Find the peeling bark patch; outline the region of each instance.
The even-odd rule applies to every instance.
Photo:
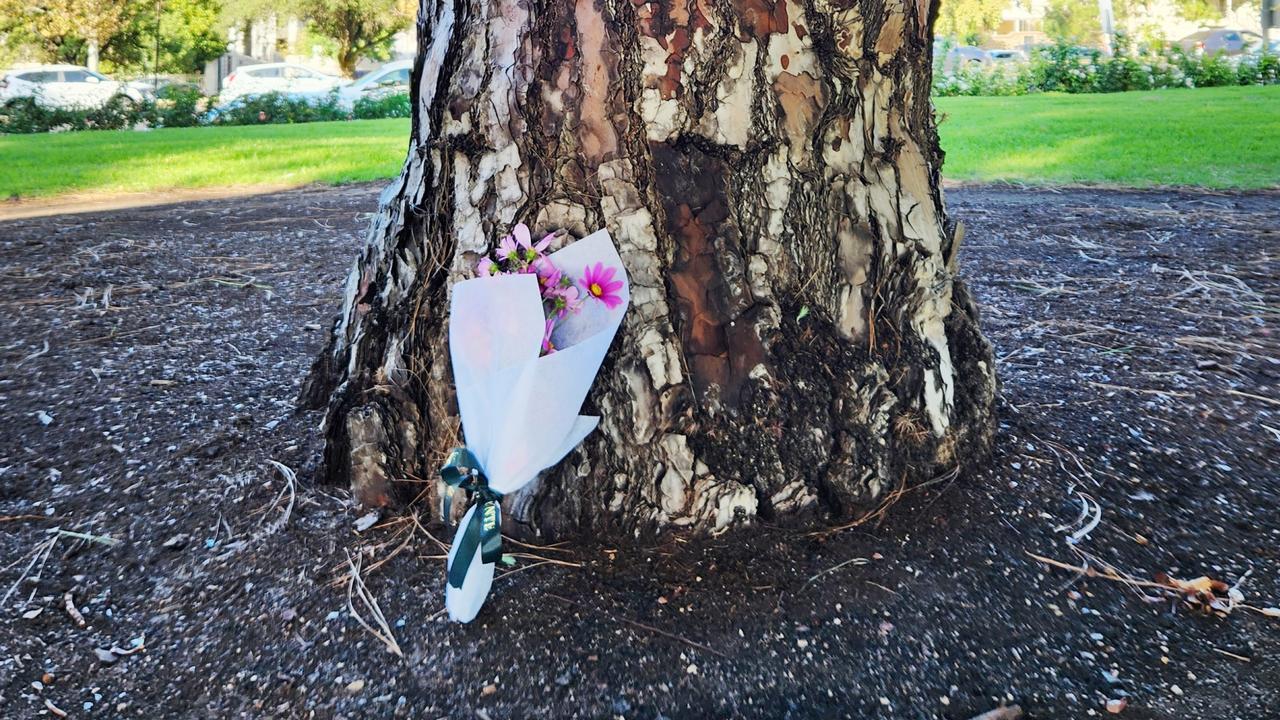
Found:
[[[681,334],[696,394],[705,400],[718,398],[720,405],[737,406],[741,390],[752,369],[766,359],[765,349],[743,309],[751,306],[750,294],[741,277],[742,260],[740,248],[727,240],[737,234],[729,215],[730,199],[724,182],[729,170],[724,161],[691,147],[679,149],[660,143],[651,146],[657,172],[655,182],[666,212],[666,230],[676,245],[669,278],[681,319]]]
[[[735,0],[734,6],[743,28],[750,37],[760,39],[772,34],[786,32],[789,23],[786,5],[786,0]]]
[[[583,156],[592,167],[616,154],[619,141],[607,108],[612,78],[616,75],[617,55],[605,51],[607,36],[604,16],[595,4],[595,0],[578,0],[575,6],[578,36],[580,84],[582,92],[579,114],[579,140]]]
[[[700,4],[694,0],[662,0],[658,2],[643,3],[637,14],[640,34],[652,40],[660,51],[666,51],[665,59],[653,64],[663,67],[661,75],[652,68],[645,80],[645,87],[658,90],[663,100],[677,99],[683,95],[682,78],[686,57],[693,44],[694,37],[699,31],[712,28]]]
[[[810,156],[814,129],[824,103],[824,91],[817,79],[807,73],[797,74],[784,72],[779,74],[773,85],[783,114],[782,128],[790,150],[791,161],[798,165],[805,165]],[[788,64],[784,55],[784,67]]]

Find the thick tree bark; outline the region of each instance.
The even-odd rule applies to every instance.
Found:
[[[946,217],[938,179],[942,161],[929,97],[933,0],[826,3],[819,0],[422,0],[411,147],[401,177],[384,192],[366,247],[349,276],[341,317],[303,392],[313,406],[326,406],[326,470],[371,505],[437,491],[434,476],[446,450],[460,441],[445,339],[449,288],[517,221],[540,233],[562,227],[579,236],[602,226],[611,232],[632,279],[633,306],[586,404],[604,420],[583,446],[525,490],[507,499],[507,517],[527,533],[562,534],[576,530],[647,532],[670,526],[715,531],[752,519],[846,518],[867,512],[894,489],[982,458],[992,441],[995,383],[990,349],[978,330],[975,307],[954,273],[959,234]]]

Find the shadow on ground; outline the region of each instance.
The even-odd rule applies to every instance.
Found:
[[[441,619],[441,549],[410,518],[393,516],[359,534],[343,489],[313,485],[319,416],[294,412],[296,390],[340,299],[337,291],[375,203],[377,187],[354,186],[137,210],[0,223],[0,267],[7,292],[0,315],[0,696],[6,718],[66,712],[73,717],[288,717],[963,718],[1014,701],[1038,719],[1106,715],[1107,700],[1127,700],[1122,718],[1271,718],[1280,703],[1280,621],[1239,609],[1227,617],[1198,614],[1107,580],[1077,578],[1028,558],[1028,552],[1079,563],[1067,543],[1086,494],[1102,508],[1101,522],[1079,546],[1137,576],[1240,578],[1247,601],[1280,605],[1280,515],[1277,308],[1280,303],[1280,196],[963,188],[950,193],[951,210],[968,225],[962,258],[1001,362],[1003,429],[997,454],[985,473],[939,483],[898,503],[883,521],[824,537],[768,526],[698,542],[679,537],[642,545],[606,540],[533,551],[504,577],[477,623],[458,627]],[[404,657],[393,655],[348,612],[348,557],[354,557]],[[292,487],[269,460],[300,471]],[[375,613],[355,599],[354,606],[370,624]]]

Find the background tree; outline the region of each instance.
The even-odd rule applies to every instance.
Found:
[[[1009,6],[1008,0],[940,0],[939,14],[936,25],[936,33],[940,36],[950,37],[967,44],[980,44],[982,35],[996,29],[1001,21],[1002,12]]]
[[[202,71],[205,63],[216,58],[227,50],[226,26],[221,23],[221,6],[217,0],[164,0],[159,23],[161,45],[159,68],[160,72],[191,73]],[[152,30],[154,33],[155,23],[154,16],[150,16]]]
[[[218,21],[220,10],[217,0],[165,0],[160,6],[160,21],[157,26],[156,3],[151,0],[45,0],[33,3],[23,0],[0,0],[0,36],[10,51],[44,61],[83,64],[98,70],[100,62],[114,71],[153,69],[157,27],[160,31],[161,56],[159,70],[163,72],[188,73],[198,72],[206,61],[223,53],[226,44],[224,30]]]
[[[250,44],[252,24],[257,21],[267,20],[271,17],[285,17],[299,13],[300,3],[304,0],[223,0],[221,4],[220,23],[224,28],[236,27],[240,32],[240,46],[238,50],[247,55],[253,54]]]
[[[302,0],[299,7],[315,33],[334,41],[336,58],[344,75],[354,77],[357,64],[364,58],[385,59],[395,35],[409,26],[413,17],[412,7],[404,0]]]
[[[1101,38],[1101,24],[1098,6],[1096,0],[1051,0],[1047,8],[1043,25],[1045,32],[1052,38],[1078,44],[1095,45],[1099,43]]]
[[[97,70],[102,47],[107,41],[126,27],[132,18],[130,3],[125,0],[36,0],[32,2],[11,0],[4,5],[4,15],[14,18],[15,31],[40,48],[41,54],[51,61],[82,62],[92,69]]]
[[[577,530],[645,532],[669,526],[714,531],[744,520],[840,519],[865,514],[900,488],[963,468],[984,457],[994,433],[994,363],[968,292],[955,273],[962,232],[946,215],[939,179],[942,160],[930,98],[933,2],[802,3],[798,0],[652,4],[582,0],[421,0],[409,153],[400,177],[384,192],[366,244],[347,280],[343,309],[302,393],[311,406],[327,407],[325,474],[350,484],[363,503],[385,504],[416,495],[436,499],[435,474],[448,448],[460,442],[446,343],[449,290],[519,220],[541,233],[561,227],[579,236],[602,226],[611,231],[632,280],[633,305],[583,411],[604,419],[580,449],[504,503],[509,530],[560,535]]]

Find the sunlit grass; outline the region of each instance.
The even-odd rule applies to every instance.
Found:
[[[408,144],[409,120],[398,119],[283,125],[165,129],[146,132],[110,131],[31,135],[0,135],[0,198],[37,196],[79,191],[102,192],[154,191],[167,189],[259,185],[277,186],[353,182],[394,176],[403,162]]]
[[[947,154],[943,175],[952,179],[987,181],[1001,180],[1034,183],[1090,183],[1131,186],[1190,185],[1216,188],[1280,188],[1280,86],[1214,88],[1086,95],[1051,94],[1004,98],[938,97],[941,143]]]
[[[1009,98],[939,98],[940,134],[947,155],[943,173],[949,179],[1041,183],[1091,183],[1128,186],[1189,185],[1217,188],[1280,188],[1280,86],[1083,95],[1049,94]],[[77,192],[163,191],[167,189],[264,185],[275,186],[364,181],[391,177],[400,169],[407,149],[409,120],[378,120],[290,125],[172,129],[144,132],[108,131],[0,137],[0,198],[40,196]]]

